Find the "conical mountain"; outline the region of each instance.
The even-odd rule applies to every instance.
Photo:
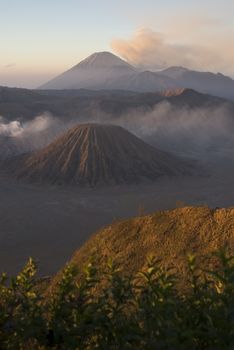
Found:
[[[123,60],[119,57],[107,51],[103,51],[105,52],[97,52],[89,56],[85,59],[80,62],[79,64],[72,68],[73,70],[83,68],[102,68],[100,67],[107,68],[116,68],[118,67],[127,68],[131,70],[134,70],[133,66],[132,66],[125,61]]]
[[[136,69],[125,61],[113,54],[109,52],[97,52],[88,57],[67,71],[56,77],[39,88],[44,89],[78,89],[82,88],[93,89],[102,89],[106,88],[111,81],[122,76],[129,75],[133,74],[136,70]]]
[[[120,126],[97,124],[82,124],[74,127],[58,138],[47,147],[25,158],[21,164],[17,171],[18,176],[32,181],[56,183],[61,184],[86,184],[92,186],[99,184],[111,184],[136,183],[143,180],[155,180],[161,176],[170,176],[191,173],[192,169],[190,164],[168,153],[160,151],[147,144],[137,137]]]

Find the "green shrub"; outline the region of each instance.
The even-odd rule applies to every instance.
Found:
[[[191,349],[223,349],[234,349],[234,270],[233,257],[228,256],[226,248],[218,252],[218,263],[212,271],[202,271],[197,267],[195,256],[188,257],[188,286],[184,291],[178,290],[178,279],[174,268],[162,269],[159,262],[153,258],[148,259],[145,269],[134,276],[129,276],[113,262],[108,262],[104,271],[99,271],[94,263],[90,263],[86,268],[81,277],[77,279],[77,272],[74,266],[66,266],[58,283],[45,296],[41,293],[36,276],[36,264],[31,258],[23,270],[17,277],[10,280],[3,274],[0,281],[0,349],[41,350],[52,349],[67,350],[100,349],[104,350],[145,349],[149,350],[158,349]]]

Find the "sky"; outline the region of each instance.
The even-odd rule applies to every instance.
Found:
[[[144,68],[156,70],[172,65],[182,65],[194,69],[220,72],[234,77],[234,23],[233,19],[234,7],[234,0],[166,0],[160,1],[152,0],[18,0],[0,0],[0,85],[34,88],[73,66],[86,57],[94,52],[101,51],[110,51],[124,58],[133,64]]]

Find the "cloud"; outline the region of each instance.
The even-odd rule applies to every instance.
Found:
[[[226,104],[221,105],[218,107],[199,107],[191,109],[187,106],[181,107],[173,106],[169,101],[163,101],[158,104],[150,111],[145,111],[141,108],[132,110],[122,116],[115,122],[133,132],[141,138],[160,149],[181,154],[202,154],[206,156],[219,153],[225,155],[228,153],[233,153],[234,140],[233,131],[234,126],[232,116]]]
[[[22,132],[22,128],[19,121],[15,121],[9,122],[5,121],[5,119],[4,118],[0,116],[0,136],[7,136],[14,137],[18,135]]]
[[[7,120],[0,116],[0,136],[13,137],[24,137],[24,136],[36,134],[54,127],[59,124],[58,120],[48,113],[43,114],[36,117],[32,120],[24,123],[22,124],[18,121],[17,120],[8,122]]]
[[[113,39],[111,44],[113,51],[121,56],[131,63],[145,69],[162,69],[171,66],[183,66],[191,69],[202,70],[207,70],[217,72],[219,71],[234,76],[234,68],[233,64],[234,58],[234,49],[233,44],[234,38],[234,34],[233,30],[224,27],[218,22],[214,20],[207,20],[207,23],[204,18],[190,19],[182,20],[174,19],[173,23],[161,32],[154,31],[147,28],[138,29],[130,39]]]
[[[16,155],[33,151],[41,148],[47,145],[56,137],[62,132],[67,129],[71,125],[68,123],[64,123],[60,120],[49,113],[46,112],[40,115],[29,121],[22,123],[21,124],[18,120],[10,121],[0,116],[0,159],[4,159],[9,158]]]
[[[37,150],[46,146],[56,138],[72,126],[78,122],[76,120],[64,121],[48,112],[44,112],[43,114],[37,116],[33,119],[21,123],[19,120],[9,121],[5,117],[0,116],[0,160],[10,158],[16,155],[31,152]]]

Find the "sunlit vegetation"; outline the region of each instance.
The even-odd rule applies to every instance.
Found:
[[[187,288],[182,292],[178,287],[178,276],[173,267],[162,268],[160,262],[153,257],[148,258],[142,271],[132,275],[127,274],[112,261],[108,261],[105,267],[100,269],[95,260],[87,265],[77,281],[76,267],[68,264],[64,269],[57,284],[46,291],[43,285],[43,292],[36,276],[37,268],[35,263],[31,258],[22,271],[17,277],[10,279],[3,273],[0,284],[0,349],[40,350],[53,349],[69,350],[82,349],[223,349],[234,349],[234,258],[227,253],[227,249],[222,249],[216,254],[217,264],[210,270],[201,269],[197,266],[196,257],[189,255],[188,262]]]

